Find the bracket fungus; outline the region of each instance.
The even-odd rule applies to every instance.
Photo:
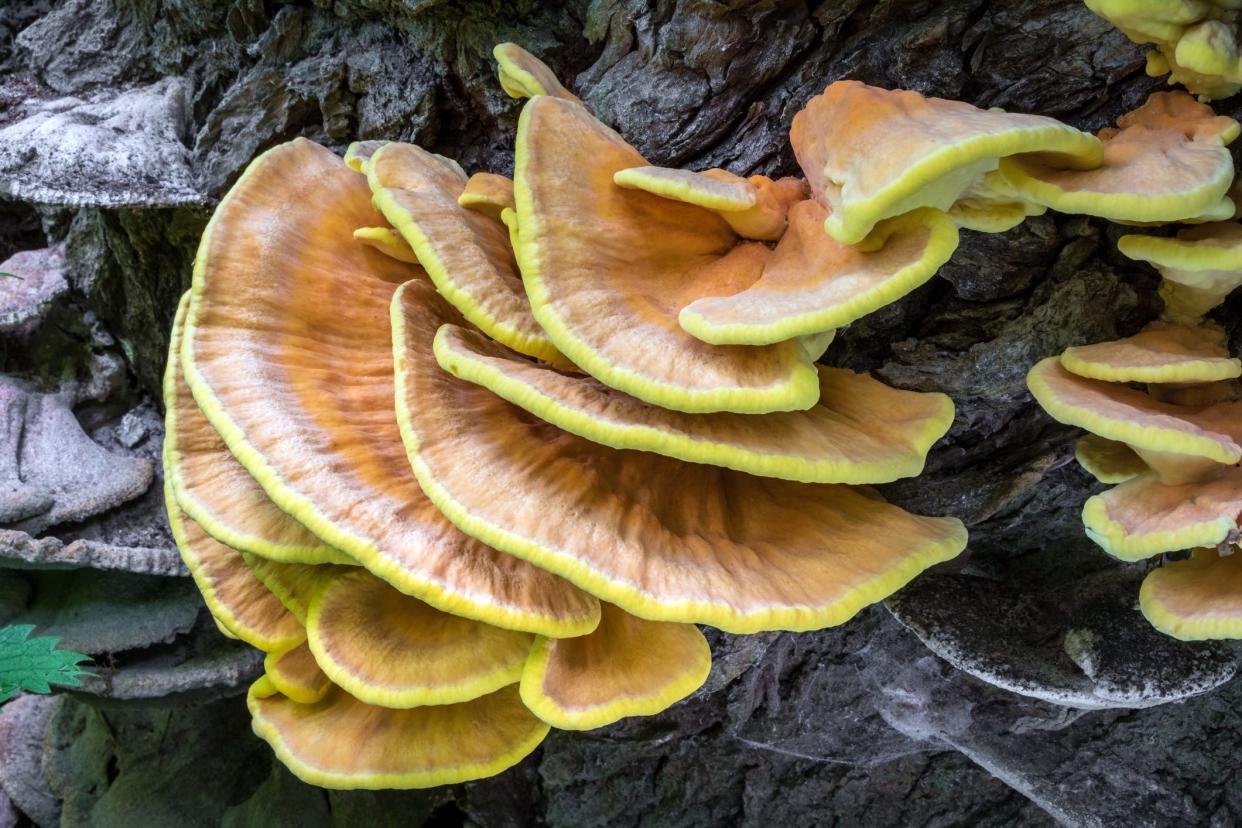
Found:
[[[1113,487],[1088,499],[1082,517],[1088,536],[1117,559],[1132,560],[1191,549],[1191,560],[1170,562],[1149,574],[1139,594],[1144,613],[1159,630],[1183,639],[1242,636],[1242,596],[1237,593],[1236,566],[1242,499],[1242,402],[1235,394],[1242,361],[1229,354],[1224,331],[1203,317],[1242,283],[1241,232],[1232,224],[1205,224],[1180,231],[1176,238],[1124,235],[1118,245],[1126,256],[1152,263],[1163,276],[1160,293],[1165,300],[1164,316],[1136,335],[1121,340],[1071,348],[1034,366],[1027,379],[1034,397],[1054,419],[1090,430],[1075,454],[1087,470]],[[1127,385],[1144,382],[1146,391]]]
[[[1088,169],[1061,166],[1056,158],[1039,155],[1017,155],[1000,160],[1000,170],[1014,192],[1023,199],[1061,212],[1094,215],[1117,221],[1142,223],[1191,220],[1201,216],[1214,219],[1233,217],[1234,205],[1226,195],[1233,182],[1233,162],[1227,146],[1240,134],[1237,120],[1220,115],[1182,91],[1153,93],[1143,106],[1118,118],[1118,127],[1099,131],[1103,152],[1100,166]]]
[[[1100,165],[1104,151],[1099,139],[1047,117],[982,110],[963,102],[924,97],[917,92],[874,88],[857,81],[836,81],[794,117],[790,136],[795,153],[815,197],[829,211],[823,225],[828,235],[845,244],[861,243],[879,222],[925,206],[946,210],[977,186],[981,178],[998,167],[1002,158],[1024,153],[1039,153],[1043,158],[1069,169],[1094,169]]]
[[[266,652],[265,671],[247,697],[255,730],[302,780],[336,788],[420,787],[461,782],[500,772],[533,751],[551,728],[587,729],[664,710],[703,685],[712,657],[699,623],[737,632],[816,629],[841,622],[965,547],[966,531],[956,518],[913,516],[867,486],[917,474],[953,419],[953,404],[945,395],[892,389],[866,374],[813,365],[838,328],[899,297],[930,277],[957,245],[957,227],[937,209],[917,210],[889,220],[861,246],[849,247],[822,234],[824,211],[799,180],[653,169],[524,50],[504,43],[495,50],[505,90],[527,101],[519,124],[515,179],[481,171],[468,178],[456,163],[411,144],[357,141],[342,158],[301,138],[257,158],[219,205],[201,241],[190,293],[179,311],[167,372],[169,513],[183,554],[220,625]],[[719,342],[683,327],[688,307],[725,332]],[[699,304],[734,297],[733,306]]]
[[[1238,47],[1238,4],[1232,0],[1085,0],[1087,7],[1114,25],[1135,43],[1155,45],[1156,50],[1147,54],[1147,74],[1153,77],[1169,74],[1169,83],[1180,83],[1205,101],[1228,97],[1242,88],[1242,61]]]

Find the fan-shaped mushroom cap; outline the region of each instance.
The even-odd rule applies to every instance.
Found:
[[[951,256],[958,243],[958,232],[952,221],[939,210],[920,209],[880,223],[869,237],[867,250],[840,244],[822,231],[827,211],[815,201],[807,200],[794,205],[789,212],[789,226],[754,284],[732,295],[697,298],[679,312],[679,325],[696,337],[712,344],[767,344],[841,327],[898,299],[929,280]]]
[[[999,158],[1020,153],[1051,153],[1058,163],[1078,169],[1091,169],[1099,164],[1103,154],[1099,140],[1048,117],[981,110],[962,102],[925,97],[913,91],[892,91],[871,87],[857,81],[837,81],[795,116],[790,134],[794,151],[816,198],[830,210],[824,228],[834,239],[849,245],[863,240],[878,221],[924,206],[947,210],[984,174],[997,168]]]
[[[925,568],[956,555],[965,545],[965,530],[956,519],[914,517],[871,493],[840,486],[779,481],[638,452],[618,451],[578,438],[535,418],[479,386],[467,383],[440,369],[430,351],[435,332],[452,314],[427,283],[409,282],[393,302],[393,326],[397,356],[398,412],[411,463],[428,496],[464,531],[492,545],[558,573],[633,614],[646,619],[706,623],[737,633],[773,629],[812,629],[843,622],[865,606],[898,589]]]
[[[1242,638],[1242,554],[1220,555],[1216,549],[1196,549],[1189,560],[1166,563],[1146,576],[1140,591],[1140,608],[1152,625],[1164,633],[1183,640]]]
[[[1134,336],[1119,340],[1068,348],[1060,357],[1062,367],[1080,376],[1113,382],[1173,383],[1213,382],[1242,376],[1242,360],[1229,357],[1225,332],[1216,326],[1187,326],[1156,323]]]
[[[1231,118],[1215,115],[1212,109],[1181,92],[1154,92],[1143,106],[1117,119],[1120,128],[1102,130],[1103,162],[1098,168],[1086,170],[1060,167],[1056,159],[1023,154],[1001,160],[1001,171],[1021,197],[1064,213],[1079,213],[1119,220],[1148,222],[1189,220],[1213,210],[1224,201],[1234,176],[1232,158],[1226,146],[1239,135],[1239,124]]]
[[[551,96],[581,104],[579,99],[563,86],[546,64],[514,43],[502,43],[493,48],[493,55],[497,62],[499,80],[503,89],[511,97],[517,99],[539,96]]]
[[[305,783],[338,789],[428,788],[492,776],[510,767],[533,751],[550,729],[524,707],[516,684],[471,701],[450,705],[397,709],[366,705],[335,686],[317,704],[300,704],[276,692],[269,679],[261,678],[252,685],[247,698],[255,733],[270,744],[279,760]]]
[[[1123,386],[1077,376],[1064,369],[1058,357],[1051,357],[1035,365],[1028,375],[1028,386],[1038,402],[1055,419],[1066,424],[1079,426],[1107,439],[1126,443],[1134,449],[1190,455],[1218,463],[1233,464],[1242,459],[1242,447],[1226,432],[1194,410],[1160,402],[1139,391]]]
[[[711,169],[701,173],[654,166],[642,166],[618,171],[613,177],[614,183],[624,188],[641,190],[669,199],[698,206],[717,212],[736,233],[744,238],[769,241],[779,239],[785,230],[787,212],[792,204],[806,198],[808,194],[805,182],[795,178],[784,178],[774,182],[766,176],[756,176],[746,179],[721,169]]]
[[[278,505],[322,538],[401,590],[446,611],[504,626],[552,635],[581,634],[595,628],[599,603],[559,578],[487,547],[455,530],[424,495],[410,472],[393,411],[393,360],[387,308],[397,284],[422,272],[352,242],[351,229],[377,223],[366,181],[323,148],[302,139],[272,149],[255,161],[217,208],[200,245],[183,350],[184,368],[195,398],[234,454]]]
[[[216,541],[204,531],[178,507],[170,486],[165,482],[165,499],[170,527],[176,544],[211,614],[226,633],[265,651],[283,651],[298,645],[306,638],[302,625],[247,567],[240,553]]]
[[[676,317],[681,308],[704,296],[733,294],[757,281],[770,251],[758,242],[744,242],[712,211],[614,185],[614,173],[647,164],[639,154],[580,105],[542,95],[527,102],[519,121],[514,178],[519,228],[518,259],[534,313],[560,351],[574,363],[608,385],[658,406],[696,413],[725,410],[746,413],[805,409],[814,404],[819,389],[813,365],[796,341],[758,347],[710,346],[681,329]]]
[[[273,504],[256,481],[229,452],[225,444],[195,403],[181,369],[180,351],[190,294],[183,295],[175,317],[163,388],[166,411],[164,453],[164,471],[178,504],[200,527],[218,541],[234,549],[282,561],[306,563],[353,563],[352,559],[329,546]]]
[[[471,176],[458,199],[459,205],[482,213],[495,220],[500,220],[503,209],[515,209],[512,180],[503,176],[486,172],[479,172]]]
[[[629,716],[654,715],[694,692],[705,682],[711,667],[711,649],[700,631],[694,625],[642,620],[606,603],[601,606],[601,623],[593,633],[573,639],[536,639],[521,678],[521,697],[528,708],[551,726],[567,730],[586,730],[600,727]]]
[[[344,158],[346,165],[351,169],[364,175],[368,173],[369,163],[372,155],[388,142],[381,140],[369,140],[367,141],[357,141],[350,144],[347,148]]]
[[[1166,304],[1165,318],[1188,324],[1196,324],[1202,315],[1218,305],[1236,288],[1242,284],[1242,224],[1234,221],[1201,225],[1181,230],[1175,238],[1129,235],[1119,238],[1118,248],[1126,257],[1151,263],[1163,277],[1160,293]]]
[[[1126,444],[1106,439],[1093,434],[1086,434],[1076,442],[1075,458],[1084,469],[1101,483],[1112,484],[1123,483],[1149,470],[1147,464]]]
[[[332,683],[318,665],[307,643],[303,642],[295,648],[281,652],[269,652],[264,659],[265,674],[277,692],[300,704],[313,704],[321,700],[332,687]]]
[[[1237,532],[1239,516],[1242,512],[1242,469],[1235,466],[1219,466],[1210,477],[1174,485],[1164,484],[1155,473],[1144,474],[1089,499],[1083,509],[1083,519],[1089,536],[1110,554],[1123,560],[1138,560],[1157,554],[1201,546],[1216,546]]]
[[[724,467],[752,474],[807,482],[882,483],[920,473],[928,450],[950,427],[955,409],[948,396],[896,390],[870,377],[841,369],[819,367],[820,396],[818,404],[804,412],[773,413],[759,417],[729,413],[686,414],[650,405],[608,387],[591,377],[569,374],[524,360],[474,331],[446,323],[436,333],[434,351],[440,366],[455,376],[480,385],[563,430],[611,448],[652,452],[691,462]]]
[[[1086,0],[1086,5],[1097,14],[1111,22],[1136,43],[1154,43],[1159,50],[1147,54],[1147,74],[1154,77],[1171,72],[1169,83],[1180,83],[1202,98],[1207,100],[1230,97],[1242,86],[1242,63],[1238,58],[1236,23],[1238,4],[1209,0]]]
[[[419,264],[418,258],[408,243],[396,230],[388,227],[366,227],[356,229],[353,233],[353,239],[368,245],[379,251],[400,261],[412,264]]]
[[[441,293],[469,321],[495,339],[520,352],[551,362],[565,361],[532,315],[504,223],[485,214],[458,204],[467,180],[443,164],[437,157],[413,145],[391,142],[374,155],[369,179],[374,192],[374,204],[403,236]]]
[[[308,643],[318,663],[331,680],[362,702],[394,708],[449,704],[473,699],[518,681],[533,639],[530,634],[511,631],[445,613],[399,592],[365,572],[353,572],[333,579],[312,601],[307,623]]]

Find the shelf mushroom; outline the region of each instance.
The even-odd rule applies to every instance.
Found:
[[[1183,91],[1153,93],[1143,106],[1118,118],[1118,128],[1106,128],[1099,133],[1103,148],[1102,162],[1094,169],[1061,168],[1056,159],[1037,154],[1016,155],[1000,160],[1000,171],[1012,189],[1021,199],[1065,213],[1075,213],[1099,216],[1116,221],[1145,223],[1232,218],[1235,204],[1226,196],[1234,179],[1233,162],[1227,146],[1239,135],[1239,123],[1230,117],[1216,115],[1210,107],[1197,101]]]
[[[891,389],[869,376],[812,365],[837,327],[902,294],[930,276],[956,244],[956,227],[934,209],[901,217],[856,249],[829,240],[802,181],[654,169],[583,107],[539,61],[510,43],[496,51],[505,90],[528,98],[519,131],[515,180],[484,172],[468,177],[455,162],[405,143],[371,141],[352,144],[343,159],[301,138],[256,158],[218,207],[201,242],[190,293],[180,307],[168,367],[167,501],[178,542],[222,628],[266,650],[265,672],[247,695],[255,730],[299,778],[334,788],[418,787],[461,782],[500,772],[534,750],[551,728],[586,729],[662,710],[697,690],[712,666],[700,622],[736,632],[814,629],[841,622],[965,546],[966,530],[956,519],[916,516],[886,502],[867,485],[916,474],[954,416],[947,396]],[[680,327],[679,308],[758,285],[737,307],[777,304],[776,294],[820,290],[832,315],[808,323],[782,311],[757,323],[766,342],[714,345]],[[625,333],[631,345],[654,336],[637,364],[599,337]],[[795,270],[830,259],[801,282]],[[591,324],[592,301],[607,320]]]
[[[1242,62],[1238,49],[1238,4],[1224,0],[1085,0],[1087,7],[1114,25],[1135,43],[1155,45],[1156,50],[1147,54],[1147,74],[1153,77],[1169,73],[1168,83],[1180,83],[1204,101],[1229,97],[1242,88]]]
[[[1088,536],[1112,555],[1126,561],[1192,549],[1191,560],[1171,561],[1148,575],[1139,597],[1144,612],[1157,629],[1183,639],[1242,636],[1242,595],[1235,594],[1242,495],[1242,405],[1235,395],[1237,378],[1242,375],[1242,361],[1229,354],[1224,331],[1202,317],[1242,283],[1242,233],[1235,224],[1207,224],[1181,231],[1176,238],[1125,235],[1118,244],[1123,254],[1153,263],[1163,276],[1160,292],[1167,302],[1163,318],[1134,336],[1116,341],[1072,348],[1033,367],[1027,382],[1036,399],[1053,418],[1091,431],[1077,451],[1080,462],[1103,482],[1118,484],[1088,500],[1082,514]],[[1147,392],[1129,386],[1134,383],[1147,383]]]
[[[1099,167],[1104,153],[1100,140],[1048,117],[981,110],[963,102],[926,97],[914,91],[878,89],[856,81],[836,81],[795,116],[789,138],[815,198],[826,208],[825,232],[844,245],[861,243],[879,222],[925,207],[948,211],[962,197],[982,198],[988,204],[1005,203],[1000,181],[988,190],[984,176],[998,168],[1000,159],[1022,153],[1037,153],[1065,168],[1087,170]],[[1024,206],[1016,204],[1016,211],[1026,215]]]

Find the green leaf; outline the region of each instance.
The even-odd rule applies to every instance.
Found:
[[[12,625],[0,628],[0,704],[20,692],[49,693],[52,685],[81,686],[80,677],[95,675],[82,669],[81,663],[89,660],[89,656],[56,648],[60,638],[50,636],[30,637],[35,625]]]
[[[18,275],[13,273],[8,272],[0,271],[0,278],[10,278],[15,279],[20,281],[24,281],[24,277]]]

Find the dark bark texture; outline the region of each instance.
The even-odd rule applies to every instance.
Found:
[[[1072,462],[1074,432],[1047,419],[1024,388],[1027,368],[1066,347],[1129,335],[1159,314],[1154,272],[1117,254],[1118,226],[1050,213],[997,236],[966,232],[952,262],[919,291],[844,330],[824,360],[875,374],[894,386],[950,393],[959,414],[921,477],[884,487],[885,496],[917,512],[960,516],[972,530],[968,552],[841,627],[812,634],[711,635],[716,664],[705,688],[664,714],[587,733],[554,733],[534,756],[496,779],[426,792],[325,792],[297,782],[250,732],[240,691],[258,668],[252,653],[218,637],[176,559],[160,512],[158,391],[172,315],[212,206],[260,150],[301,135],[342,151],[351,139],[405,139],[458,159],[467,170],[510,173],[517,106],[496,83],[490,48],[513,40],[544,59],[569,86],[654,163],[748,173],[795,174],[788,124],[807,99],[842,77],[1057,118],[1094,132],[1161,85],[1143,74],[1143,52],[1077,0],[578,0],[561,4],[528,0],[10,0],[0,3],[0,262],[24,250],[25,300],[0,314],[0,621],[29,620],[96,657],[102,674],[81,693],[11,705],[0,718],[0,824],[21,812],[39,825],[478,826],[1233,826],[1242,820],[1242,689],[1232,644],[1182,644],[1152,632],[1137,610],[1137,582],[1148,565],[1115,563],[1084,538],[1078,512],[1096,484]],[[1237,296],[1216,314],[1242,351]],[[1242,104],[1227,99],[1216,110],[1237,116]]]

